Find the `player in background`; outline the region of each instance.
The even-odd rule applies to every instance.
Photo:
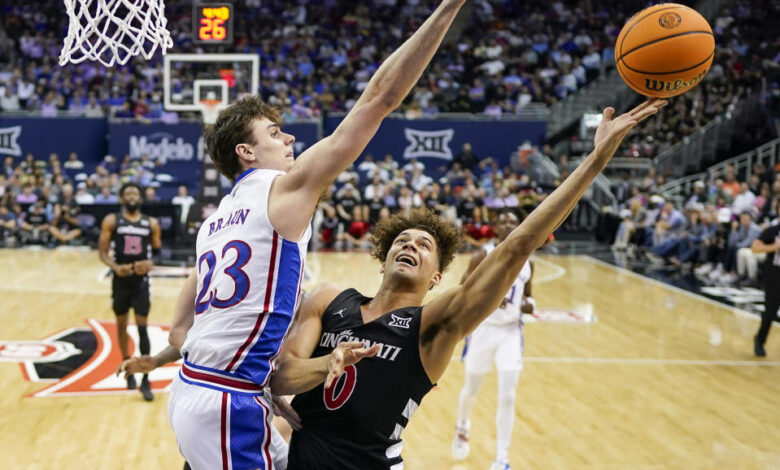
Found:
[[[272,466],[271,449],[270,427],[271,407],[264,390],[274,370],[278,353],[296,309],[310,233],[310,221],[321,194],[361,153],[385,117],[398,107],[419,79],[465,0],[444,0],[414,34],[381,63],[353,107],[332,134],[316,143],[295,160],[293,148],[294,136],[282,132],[279,112],[256,97],[244,97],[221,111],[215,123],[203,129],[206,146],[217,169],[236,184],[217,209],[201,226],[196,241],[197,265],[183,287],[170,332],[170,343],[183,354],[184,363],[171,388],[168,413],[180,450],[193,469],[238,468],[268,469]],[[371,353],[358,343],[349,351],[349,361]]]
[[[157,220],[141,213],[140,209],[142,202],[140,186],[134,183],[125,183],[119,191],[121,209],[118,214],[109,214],[102,221],[98,248],[101,261],[111,269],[113,274],[112,287],[113,310],[116,316],[117,326],[117,340],[123,359],[130,358],[129,341],[127,330],[129,310],[132,306],[138,331],[140,354],[150,354],[150,343],[147,331],[147,320],[150,308],[149,273],[153,266],[152,256],[158,258],[161,245],[161,230]],[[153,397],[147,374],[143,374],[140,390],[145,400],[152,401]],[[131,375],[127,379],[127,389],[136,389],[135,377]],[[108,253],[113,244],[113,257]]]
[[[294,328],[285,344],[278,368],[271,381],[274,394],[297,394],[292,404],[302,419],[302,429],[294,431],[290,446],[288,470],[316,469],[323,470],[402,469],[402,432],[424,396],[444,374],[457,344],[498,308],[530,256],[568,216],[588,186],[605,167],[627,134],[637,123],[654,114],[668,102],[651,100],[614,119],[614,109],[607,107],[594,139],[595,149],[561,185],[549,196],[481,262],[461,286],[448,290],[422,306],[426,294],[441,281],[442,273],[452,260],[460,240],[458,229],[427,210],[416,210],[406,215],[402,213],[377,224],[372,236],[373,256],[381,262],[382,283],[374,298],[365,297],[353,289],[343,290],[332,284],[320,284],[304,300]],[[344,342],[366,342],[377,355],[343,368],[343,374],[331,367],[331,351]]]
[[[531,295],[531,281],[533,273],[533,263],[527,260],[498,308],[483,321],[466,340],[464,350],[465,382],[460,394],[456,433],[452,446],[452,452],[455,460],[464,460],[469,454],[468,434],[470,429],[470,416],[477,394],[485,376],[495,363],[498,375],[498,401],[496,418],[497,444],[496,458],[490,470],[503,470],[509,467],[509,450],[515,413],[515,391],[522,366],[522,356],[524,343],[522,314],[534,312],[535,302]],[[473,254],[468,267],[461,280],[462,285],[479,265],[519,224],[519,218],[512,212],[507,211],[500,214],[496,226],[496,244],[492,241],[482,246],[480,250]]]

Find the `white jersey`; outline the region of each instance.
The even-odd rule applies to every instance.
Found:
[[[283,173],[279,171],[252,169],[241,174],[230,193],[223,198],[218,208],[200,227],[196,243],[198,277],[195,318],[182,349],[185,362],[203,373],[210,374],[221,380],[230,378],[265,386],[273,369],[280,346],[292,321],[299,296],[311,226],[298,242],[287,241],[277,234],[270,222],[267,211],[270,188],[274,178]]]
[[[525,284],[531,279],[532,273],[530,261],[526,261],[512,286],[505,296],[505,302],[488,317],[483,322],[487,324],[498,325],[503,325],[520,322],[522,321],[522,313],[520,309],[524,292]],[[488,254],[495,249],[495,245],[491,242],[482,247]]]

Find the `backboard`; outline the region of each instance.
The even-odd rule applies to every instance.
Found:
[[[259,92],[259,81],[260,59],[257,54],[169,54],[164,57],[163,70],[164,106],[167,111],[184,111],[201,112],[207,121],[217,116],[212,111],[215,99],[219,101],[217,107],[221,109],[245,94],[253,94]]]

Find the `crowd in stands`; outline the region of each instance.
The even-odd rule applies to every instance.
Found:
[[[370,154],[340,175],[331,189],[323,198],[314,219],[315,246],[322,249],[350,249],[363,247],[374,224],[380,219],[402,210],[425,206],[437,212],[444,218],[462,227],[468,249],[480,246],[494,237],[492,222],[496,213],[503,210],[512,210],[520,215],[531,211],[557,183],[539,185],[532,173],[522,169],[503,168],[492,158],[480,158],[467,143],[451,163],[445,167],[428,168],[415,158],[400,165],[390,154],[376,160]],[[40,244],[49,246],[87,243],[90,237],[84,232],[85,223],[94,229],[96,220],[84,221],[79,217],[86,205],[118,203],[118,191],[123,183],[133,181],[144,187],[144,204],[163,202],[156,196],[153,177],[156,164],[148,158],[132,160],[127,156],[121,161],[109,156],[94,168],[86,169],[76,154],[71,154],[63,164],[56,154],[43,161],[28,155],[22,159],[6,157],[0,178],[0,244]],[[195,200],[187,194],[187,186],[181,186],[178,195],[168,202],[182,206],[180,224],[190,222],[186,215]]]
[[[614,59],[613,44],[625,19],[645,4],[641,1],[599,0],[585,3],[572,0],[560,0],[550,3],[480,0],[474,2],[474,14],[464,19],[459,36],[443,45],[404,109],[409,116],[429,115],[447,111],[482,113],[494,116],[517,111],[530,103],[553,104],[598,76]],[[261,94],[270,102],[281,106],[289,119],[313,117],[325,112],[348,110],[382,61],[429,16],[439,0],[370,0],[358,2],[316,0],[292,2],[285,0],[249,0],[235,3],[235,52],[259,53],[262,58]],[[147,61],[139,58],[122,67],[106,68],[91,62],[59,67],[56,60],[69,23],[60,3],[43,0],[8,0],[1,5],[0,64],[0,106],[6,111],[33,110],[50,117],[65,114],[100,116],[108,113],[122,117],[158,118],[164,112],[161,105],[161,57]],[[165,3],[167,22],[175,43],[174,52],[196,52],[200,50],[192,43],[191,1],[169,0]]]
[[[119,190],[124,183],[134,182],[144,187],[145,204],[162,203],[156,192],[155,171],[158,164],[146,156],[132,161],[129,156],[119,159],[109,156],[93,168],[86,168],[76,153],[70,153],[63,163],[57,154],[51,154],[47,160],[37,159],[31,153],[20,159],[9,156],[5,157],[0,174],[0,246],[86,244],[92,237],[100,222],[82,216],[82,208],[89,205],[115,205],[119,203]],[[194,202],[186,186],[180,186],[178,195],[167,202],[181,206],[184,221],[187,212]],[[91,234],[85,233],[88,229],[93,230]]]
[[[644,1],[597,0],[586,2],[563,0],[548,3],[495,0],[475,0],[472,13],[461,21],[453,41],[446,41],[401,110],[409,117],[431,116],[441,112],[469,112],[497,116],[516,113],[530,103],[554,104],[614,65],[614,41],[629,16],[647,5]],[[362,2],[327,0],[249,0],[235,3],[235,52],[259,53],[262,59],[260,92],[265,99],[281,108],[286,122],[349,109],[383,59],[428,16],[439,0],[369,0]],[[9,0],[0,7],[0,108],[4,111],[33,111],[45,116],[77,115],[175,119],[176,113],[166,113],[162,105],[161,58],[137,59],[122,67],[106,68],[91,62],[59,67],[56,60],[69,23],[60,3],[44,0]],[[643,124],[625,149],[626,156],[655,156],[702,127],[714,117],[732,111],[739,100],[760,88],[766,91],[770,100],[780,101],[780,37],[774,31],[773,19],[780,10],[780,0],[730,1],[712,21],[717,47],[714,64],[702,85],[676,99],[667,111]],[[165,9],[177,53],[204,51],[192,43],[191,1],[167,0]],[[183,69],[174,89],[179,91],[192,81],[192,70]],[[769,126],[750,126],[757,133],[764,132]],[[236,86],[249,91],[241,79]]]
[[[438,213],[443,219],[462,227],[467,250],[481,246],[495,237],[493,225],[495,214],[505,210],[513,211],[521,216],[531,211],[555,186],[541,186],[528,172],[504,168],[491,158],[479,158],[468,143],[445,169],[429,168],[414,158],[401,166],[390,154],[376,161],[369,154],[357,165],[344,171],[323,198],[314,219],[315,240],[320,248],[350,249],[366,247],[370,232],[376,222],[397,212],[419,207],[426,207]]]
[[[612,247],[617,253],[624,253],[630,258],[646,259],[653,265],[679,268],[686,272],[692,272],[707,283],[725,286],[734,285],[753,285],[757,283],[758,265],[765,255],[754,255],[749,248],[763,229],[772,224],[777,224],[780,208],[780,175],[777,168],[768,168],[758,162],[753,167],[749,177],[740,177],[733,166],[726,167],[725,174],[710,181],[697,181],[692,192],[680,203],[665,199],[656,192],[656,179],[650,178],[633,186],[627,179],[620,183],[617,191],[621,206],[619,224]]]

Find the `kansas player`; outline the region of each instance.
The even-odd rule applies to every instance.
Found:
[[[153,266],[152,254],[158,255],[161,247],[161,231],[158,221],[141,213],[140,208],[142,202],[140,186],[135,183],[126,183],[119,190],[121,209],[120,213],[107,215],[102,221],[99,242],[99,255],[101,260],[110,267],[113,273],[112,289],[113,307],[117,322],[117,340],[123,359],[129,358],[127,326],[129,309],[133,308],[135,321],[138,329],[140,354],[150,354],[150,343],[147,331],[147,320],[150,307],[149,279],[147,274]],[[147,374],[143,374],[140,390],[145,400],[152,401],[153,397]],[[136,389],[135,378],[131,375],[127,377],[127,389]],[[108,252],[113,244],[113,258]]]
[[[310,232],[310,220],[321,193],[359,156],[386,116],[400,104],[421,75],[465,0],[444,0],[412,36],[382,63],[349,113],[332,135],[318,142],[294,160],[293,136],[282,132],[279,112],[256,97],[244,97],[222,111],[215,124],[204,129],[205,144],[217,169],[236,184],[222,200],[218,209],[202,223],[196,241],[197,266],[186,282],[175,313],[170,341],[184,356],[184,364],[172,387],[169,403],[169,416],[180,450],[193,469],[271,469],[270,404],[264,392],[275,366],[277,355],[296,308]],[[342,358],[343,352],[337,349],[333,360]]]
[[[522,314],[534,312],[535,302],[531,295],[531,280],[533,272],[533,264],[527,260],[498,308],[480,324],[467,339],[464,355],[466,380],[460,394],[457,427],[451,451],[456,460],[464,460],[469,454],[468,434],[470,427],[469,417],[478,391],[486,375],[495,362],[498,374],[498,402],[496,419],[497,435],[497,454],[491,470],[503,470],[509,466],[509,450],[515,411],[515,391],[522,365],[522,353],[524,344]],[[518,217],[511,211],[499,214],[496,230],[498,243],[503,242],[519,223]],[[469,276],[497,246],[491,241],[473,255],[467,270],[460,283],[465,283]]]
[[[331,284],[319,285],[305,299],[272,381],[272,391],[281,394],[297,394],[292,404],[302,419],[302,429],[294,431],[290,445],[288,470],[402,469],[402,432],[423,397],[441,377],[449,364],[456,345],[499,307],[530,256],[566,218],[591,182],[606,165],[630,129],[665,105],[666,101],[649,101],[613,120],[614,109],[608,108],[596,132],[595,149],[582,164],[481,262],[461,286],[447,291],[422,306],[426,293],[441,282],[442,273],[451,262],[460,240],[458,229],[424,209],[397,215],[378,224],[372,236],[373,254],[382,264],[383,281],[374,298],[365,297],[353,289],[342,290]],[[331,351],[343,341],[364,341],[378,350],[376,355],[344,368],[344,373],[337,375],[327,367]]]

